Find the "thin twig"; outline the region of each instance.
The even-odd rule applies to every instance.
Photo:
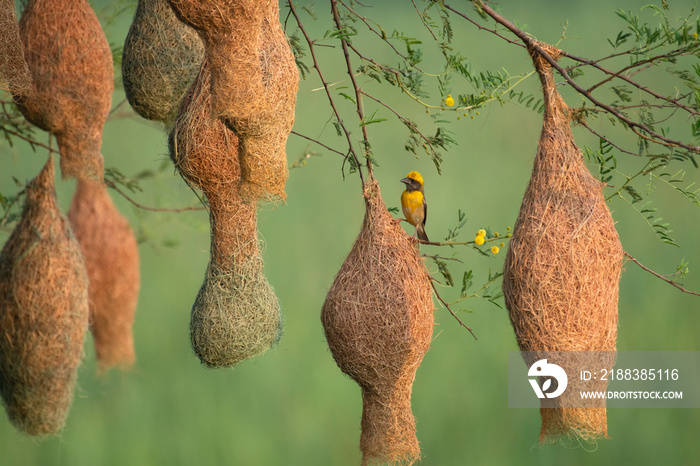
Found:
[[[354,148],[350,131],[346,127],[335,104],[334,100],[331,94],[328,82],[324,78],[316,56],[314,48],[315,44],[308,35],[300,19],[292,0],[288,0],[288,4],[291,12],[309,47],[309,52],[313,61],[313,67],[316,71],[322,84],[334,114],[345,135],[348,145],[348,155],[344,155],[345,161],[351,155],[356,164],[361,181],[364,187],[364,177],[361,169],[362,165]]]
[[[143,210],[159,212],[176,212],[193,211],[197,211],[206,210],[206,208],[201,206],[193,206],[181,208],[156,208],[145,206],[137,202],[129,196],[122,190],[111,180],[105,179],[104,181],[107,186],[115,190],[127,200],[135,206]]]
[[[474,333],[471,328],[464,324],[459,318],[452,310],[447,302],[444,301],[437,290],[435,285],[435,281],[431,278],[431,284],[437,298],[443,305],[459,323],[462,326],[468,330],[474,338],[475,340],[479,340]]]
[[[700,296],[700,293],[685,289],[681,284],[679,284],[673,280],[666,278],[666,276],[660,274],[643,265],[636,259],[628,253],[624,251],[624,255],[630,260],[638,265],[639,267],[655,276],[660,279],[670,284],[678,289],[682,292],[697,296]]]
[[[320,146],[345,158],[346,156],[347,155],[319,141],[308,136],[302,134],[296,131],[291,131],[291,134],[293,134],[297,136],[310,141]]]
[[[58,153],[58,151],[54,149],[50,146],[37,141],[12,130],[6,128],[2,128],[2,131],[8,134],[10,134],[23,140],[27,142],[33,146],[37,146],[43,148],[47,150],[51,153]]]

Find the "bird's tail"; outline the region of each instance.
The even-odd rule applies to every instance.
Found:
[[[417,236],[421,241],[428,242],[430,241],[426,233],[423,225],[419,224],[417,227]]]

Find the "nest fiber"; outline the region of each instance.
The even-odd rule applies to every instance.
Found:
[[[520,348],[524,351],[616,351],[618,289],[623,252],[613,220],[602,193],[602,184],[591,176],[574,141],[569,124],[569,110],[556,90],[550,65],[533,49],[533,60],[541,78],[545,104],[544,122],[530,181],[523,199],[504,266],[503,289],[505,300]],[[606,408],[570,408],[570,398],[576,390],[568,389],[560,398],[561,408],[542,408],[541,442],[553,440],[562,435],[572,435],[588,440],[607,436]],[[558,57],[556,49],[546,48],[554,58]],[[595,389],[606,390],[604,382]]]
[[[61,170],[64,178],[76,177],[102,179],[100,152],[103,126],[110,110],[113,87],[113,67],[111,50],[97,18],[86,0],[29,0],[20,20],[20,34],[24,47],[24,54],[32,76],[33,92],[18,105],[27,120],[40,128],[55,134],[61,154]]]
[[[79,179],[69,211],[68,217],[82,252],[89,279],[90,328],[93,334],[97,360],[101,369],[108,369],[115,366],[126,368],[132,365],[135,359],[132,331],[140,284],[139,261],[137,243],[128,221],[120,215],[106,191],[106,186],[100,181]]]
[[[410,398],[415,374],[430,344],[433,326],[433,306],[429,276],[414,243],[394,221],[383,203],[377,182],[372,179],[365,188],[366,211],[361,231],[328,292],[322,311],[321,317],[329,347],[339,368],[361,386],[363,398],[362,431],[360,445],[363,455],[363,464],[375,462],[394,462],[411,463],[419,458],[420,452]]]
[[[14,0],[0,0],[0,88],[9,90],[18,98],[29,95],[32,89],[31,76],[24,55],[23,48],[19,33]]]
[[[294,58],[279,21],[279,9],[277,0],[169,0],[181,20],[198,30],[205,44],[206,56],[211,68],[212,103],[214,116],[221,117],[239,138],[240,165],[242,170],[241,197],[248,202],[284,199],[284,188],[288,174],[286,158],[286,141],[293,125],[299,77]]]
[[[122,58],[122,77],[126,96],[133,109],[140,115],[149,120],[160,121],[170,126],[176,117],[181,102],[198,73],[204,56],[204,46],[196,31],[183,23],[177,18],[167,0],[139,0],[133,22],[125,40]]]
[[[59,210],[54,190],[54,166],[51,158],[38,176],[27,185],[25,203],[21,218],[0,254],[0,389],[9,419],[19,429],[33,435],[54,433],[63,427],[72,401],[77,372],[83,353],[83,340],[88,324],[87,276],[78,245],[70,229],[69,223]]]
[[[210,76],[206,61],[189,94],[183,101],[179,116],[172,129],[169,140],[171,158],[182,175],[188,182],[202,190],[209,202],[211,230],[211,260],[202,286],[192,309],[190,330],[193,349],[204,365],[211,367],[227,367],[262,353],[279,340],[282,326],[279,303],[263,272],[263,265],[257,235],[257,216],[255,206],[242,201],[239,192],[241,170],[238,160],[238,138],[221,120],[212,118]]]

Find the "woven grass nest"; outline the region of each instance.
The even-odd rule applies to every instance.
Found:
[[[293,125],[299,77],[294,58],[279,21],[279,8],[277,0],[169,0],[179,18],[199,32],[204,42],[206,58],[210,66],[213,116],[222,118],[239,139],[239,157],[242,173],[240,196],[247,202],[284,200],[284,189],[288,173],[286,157],[286,141]]]
[[[503,291],[519,347],[523,351],[616,351],[618,288],[623,256],[623,251],[613,220],[602,193],[602,184],[591,175],[584,163],[580,149],[576,146],[570,127],[569,110],[556,89],[551,67],[535,50],[530,51],[541,80],[545,105],[544,122],[530,181],[524,196],[505,261],[503,283]],[[562,436],[574,436],[587,441],[607,436],[606,408],[569,408],[578,392],[573,385],[558,400],[560,408],[541,408],[542,425],[540,442],[552,441]],[[541,44],[554,59],[558,58],[557,49]],[[605,390],[607,383],[602,381],[596,389]]]
[[[24,55],[32,77],[33,89],[30,95],[20,99],[18,106],[28,121],[42,129],[53,133],[56,137],[61,155],[60,161],[63,178],[86,178],[101,179],[102,175],[99,156],[102,138],[102,130],[110,109],[113,89],[113,66],[111,49],[98,20],[87,0],[28,0],[19,24],[20,36],[24,46]]]
[[[96,180],[79,179],[68,213],[68,217],[81,249],[89,279],[90,328],[93,334],[97,360],[101,371],[114,367],[129,368],[135,361],[134,343],[132,332],[140,285],[139,259],[137,242],[129,223],[117,210],[108,194],[104,183]]]
[[[83,339],[88,326],[88,312],[87,275],[80,251],[67,220],[59,210],[54,190],[54,165],[51,157],[38,176],[27,185],[25,203],[21,218],[0,254],[0,390],[9,419],[19,429],[31,435],[53,434],[63,427],[72,401],[78,367],[83,355]]]
[[[170,155],[177,169],[188,182],[202,191],[209,201],[211,232],[211,259],[202,285],[191,312],[190,332],[192,347],[202,363],[209,367],[229,367],[260,354],[278,342],[281,336],[282,324],[279,302],[263,271],[263,264],[257,234],[257,214],[255,206],[243,201],[239,193],[241,170],[238,160],[238,140],[234,133],[220,120],[211,115],[211,91],[209,66],[205,60],[199,75],[183,103],[169,139]]]
[[[122,58],[122,77],[126,96],[133,109],[144,118],[162,122],[169,128],[175,120],[181,102],[198,73],[204,57],[204,46],[196,31],[183,23],[177,18],[167,0],[139,0],[133,21],[125,40]]]
[[[0,0],[0,89],[6,89],[13,93],[17,99],[21,99],[31,93],[32,85],[31,76],[24,55],[23,48],[19,33],[14,0]]]
[[[410,399],[415,374],[430,344],[433,326],[433,307],[430,279],[423,262],[410,238],[393,220],[382,200],[377,181],[371,180],[364,188],[366,211],[361,231],[328,292],[322,311],[321,317],[329,347],[339,368],[356,381],[362,389],[363,407],[360,447],[363,454],[363,464],[378,462],[412,463],[420,457],[420,451]]]

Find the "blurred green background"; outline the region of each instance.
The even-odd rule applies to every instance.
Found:
[[[364,210],[358,177],[343,171],[341,158],[292,135],[288,144],[288,160],[292,162],[309,149],[322,154],[290,173],[285,205],[261,210],[259,222],[267,274],[277,293],[285,317],[285,333],[278,347],[229,371],[203,369],[189,347],[189,309],[199,288],[208,259],[208,218],[204,212],[167,213],[142,211],[111,190],[117,207],[131,220],[140,240],[142,287],[134,330],[138,362],[130,373],[114,371],[98,378],[91,338],[86,338],[86,357],[80,372],[74,403],[64,431],[43,441],[17,433],[4,416],[0,423],[0,463],[4,465],[359,465],[361,398],[358,386],[338,370],[327,347],[319,317],[325,294],[359,230]],[[610,439],[593,444],[564,443],[538,447],[539,411],[507,408],[507,353],[517,349],[506,311],[483,300],[470,300],[462,306],[472,312],[459,314],[480,338],[477,342],[442,308],[435,309],[435,339],[417,374],[412,400],[425,465],[513,464],[694,464],[699,454],[700,417],[695,409],[620,409],[608,411]],[[402,177],[415,168],[424,175],[430,210],[427,232],[436,241],[457,223],[457,209],[466,212],[468,220],[460,239],[471,240],[476,229],[488,227],[503,234],[514,222],[528,180],[541,125],[541,115],[518,106],[494,104],[473,118],[448,118],[459,144],[445,154],[441,177],[427,157],[416,158],[403,150],[406,129],[384,112],[389,122],[368,127],[377,161],[376,174],[388,207],[398,206]],[[699,350],[700,298],[682,293],[627,262],[621,281],[618,350]],[[610,53],[606,41],[623,26],[613,13],[618,7],[638,12],[646,1],[566,1],[501,2],[502,12],[542,41],[557,43],[568,20],[567,39],[560,45],[575,54],[596,57]],[[158,207],[194,206],[198,201],[169,165],[164,133],[158,126],[135,117],[111,118],[105,129],[103,151],[107,164],[130,177],[147,170],[157,174],[141,183],[143,191],[131,194],[141,204]],[[610,203],[625,250],[660,273],[672,273],[681,257],[690,261],[692,273],[684,281],[689,288],[699,290],[698,209],[670,190],[659,187],[653,199],[682,248],[660,244],[644,220],[619,200]],[[454,18],[455,44],[477,69],[507,69],[513,74],[532,70],[526,52]],[[300,87],[295,130],[343,148],[329,120],[330,113],[318,79],[312,74]],[[46,159],[46,153],[18,142],[12,149],[4,141],[0,147],[0,193],[17,192],[12,176],[24,183],[34,177]],[[419,37],[424,36],[410,1],[383,1],[370,10],[386,29],[400,28]],[[476,287],[485,281],[489,270],[501,271],[506,249],[490,259],[465,248],[459,255],[465,263],[454,271],[474,269]],[[327,81],[348,85],[337,48],[321,50]],[[429,123],[424,109],[389,87],[382,96],[414,119]],[[107,27],[108,38],[114,46],[122,45],[132,16],[128,11]],[[329,28],[326,2],[317,3],[318,23],[303,15],[311,33],[318,37]],[[61,205],[67,209],[75,183],[57,182]],[[671,0],[671,18],[689,13],[693,2]],[[351,102],[341,102],[350,129],[360,138]],[[104,18],[115,5],[95,0],[94,5]],[[463,81],[453,80],[451,93],[472,92]],[[388,60],[390,51],[377,46],[368,51]],[[576,129],[580,145],[597,143]],[[454,300],[460,290],[443,289],[445,299]],[[700,179],[698,171],[689,166],[688,182]],[[622,171],[632,171],[635,163],[623,158]],[[125,98],[120,88],[114,95],[115,106]],[[440,61],[426,54],[426,69]],[[533,77],[525,84],[534,92],[538,84]],[[360,84],[376,90],[375,85],[360,77]],[[439,95],[434,91],[430,101],[439,105]],[[424,252],[449,254],[426,246]],[[1,231],[0,244],[10,233]],[[620,140],[634,147],[633,139]]]

